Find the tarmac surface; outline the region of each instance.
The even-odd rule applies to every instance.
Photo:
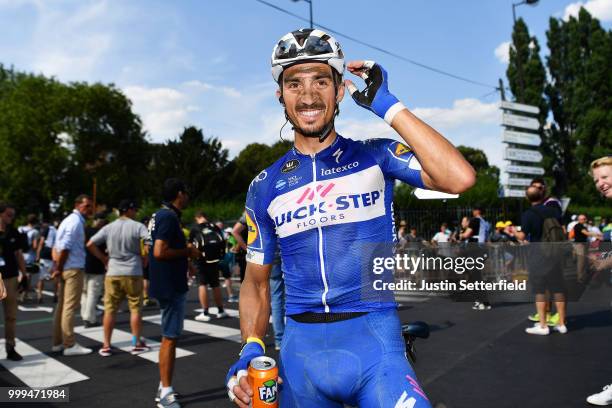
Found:
[[[552,333],[548,336],[527,335],[523,330],[531,324],[525,317],[534,312],[534,305],[525,303],[497,303],[488,311],[473,311],[470,304],[439,297],[434,298],[399,296],[401,322],[421,320],[431,325],[431,336],[425,340],[417,339],[417,361],[414,367],[420,382],[434,406],[449,408],[540,408],[545,407],[570,408],[591,406],[585,402],[586,396],[599,391],[603,386],[612,382],[612,292],[608,283],[586,289],[581,301],[569,303],[568,310],[568,334]],[[93,348],[96,352],[86,356],[67,357],[51,352],[52,299],[46,296],[41,310],[38,305],[24,304],[18,314],[17,350],[30,354],[22,363],[12,364],[4,359],[4,346],[0,350],[0,386],[63,385],[69,387],[70,403],[0,403],[0,407],[45,407],[128,408],[152,407],[159,378],[155,352],[137,356],[123,351],[105,359],[96,353],[101,346],[101,328],[81,330],[76,339],[82,345]],[[230,318],[203,323],[193,321],[198,306],[196,287],[191,287],[188,300],[185,332],[178,345],[181,350],[175,366],[174,387],[181,395],[182,407],[230,407],[224,384],[226,370],[235,360],[239,347],[239,318],[235,309]],[[161,341],[156,308],[147,308],[144,313],[143,334],[150,342]],[[129,347],[129,313],[118,314],[114,345]],[[273,348],[273,338],[269,334],[266,340],[270,356],[278,357]],[[237,304],[226,304],[230,308],[237,309]]]

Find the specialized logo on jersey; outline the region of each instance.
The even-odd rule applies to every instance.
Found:
[[[395,148],[394,155],[396,156],[400,156],[407,153],[411,152],[411,151],[410,147],[398,142]]]
[[[252,245],[258,238],[258,231],[257,226],[249,214],[248,210],[245,214],[245,215],[247,226],[248,235],[247,236],[247,245]]]
[[[282,238],[314,228],[346,223],[365,221],[385,215],[384,194],[385,184],[384,175],[378,166],[373,166],[367,169],[331,180],[310,183],[302,187],[278,196],[271,202],[267,212],[275,223],[277,235]]]
[[[297,159],[293,159],[284,163],[282,167],[281,168],[281,172],[283,173],[287,173],[291,172],[295,170],[299,167],[300,163],[301,162]]]
[[[339,148],[331,155],[336,158],[335,159],[335,160],[338,165],[340,157],[344,151]]]

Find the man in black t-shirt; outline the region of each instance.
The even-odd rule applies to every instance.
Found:
[[[539,321],[532,327],[526,329],[527,334],[547,335],[551,332],[548,326],[546,308],[548,293],[553,293],[556,309],[559,317],[553,329],[563,334],[568,332],[565,325],[566,305],[565,286],[559,257],[547,257],[539,244],[534,244],[529,248],[527,260],[530,284],[535,295],[535,300]],[[545,199],[543,190],[533,186],[529,186],[526,191],[526,195],[531,204],[530,208],[522,214],[521,230],[518,234],[520,240],[526,240],[532,243],[542,242],[543,226],[546,219],[553,218],[560,222],[561,216],[560,208],[544,205]]]
[[[577,257],[577,275],[579,283],[585,283],[588,279],[587,261],[588,251],[588,237],[594,236],[598,236],[598,234],[593,232],[589,232],[587,224],[587,218],[585,214],[580,214],[578,217],[578,221],[573,228],[574,236],[574,252]]]
[[[210,321],[211,317],[208,311],[209,304],[208,300],[207,285],[212,289],[214,299],[218,309],[217,318],[224,318],[228,316],[224,310],[219,279],[220,268],[219,264],[223,257],[225,252],[225,241],[223,237],[223,232],[215,225],[208,221],[206,214],[199,210],[194,217],[197,224],[190,232],[189,241],[202,252],[202,257],[196,260],[194,263],[198,274],[199,286],[198,290],[199,298],[203,311],[194,318],[198,321]]]
[[[6,296],[3,300],[5,336],[7,359],[14,361],[22,360],[22,356],[15,350],[16,322],[18,295],[18,283],[25,274],[25,262],[22,251],[22,242],[20,233],[14,228],[12,224],[15,217],[15,209],[11,205],[5,204],[0,204],[0,274],[6,289]]]

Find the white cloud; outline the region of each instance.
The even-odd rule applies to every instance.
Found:
[[[509,57],[510,41],[506,41],[498,45],[494,51],[495,56],[500,62],[504,64],[508,64],[509,62]]]
[[[596,18],[604,22],[612,21],[612,0],[588,0],[586,3],[581,1],[569,4],[565,9],[563,16],[563,20],[569,20],[570,16],[577,17],[581,7],[583,7]]]
[[[492,103],[488,104],[472,98],[467,98],[454,101],[452,108],[418,108],[412,109],[413,113],[433,126],[448,129],[453,129],[461,127],[467,124],[490,124],[499,122],[499,107],[497,103]]]

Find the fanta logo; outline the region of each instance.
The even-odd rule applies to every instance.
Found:
[[[272,379],[263,383],[263,387],[258,387],[258,393],[260,401],[267,404],[271,404],[276,402],[277,398],[277,384],[276,380]]]
[[[411,151],[411,149],[407,146],[401,143],[397,143],[397,145],[395,149],[395,155],[398,156],[402,155]]]
[[[359,166],[359,161],[354,161],[356,162],[350,163],[350,164],[338,167],[329,169],[321,169],[321,174],[322,176],[326,176],[339,173],[355,168]]]
[[[246,220],[247,224],[248,235],[247,238],[247,245],[250,245],[256,241],[258,236],[258,231],[256,225],[251,218],[247,212],[245,215]]]

